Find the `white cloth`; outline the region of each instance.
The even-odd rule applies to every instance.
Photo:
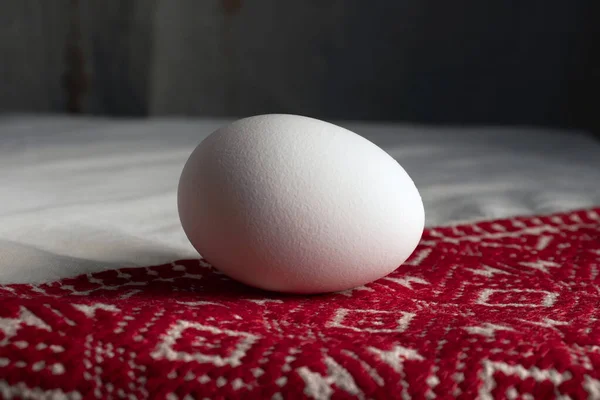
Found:
[[[181,258],[198,257],[181,230],[176,207],[176,188],[180,172],[189,154],[200,141],[226,121],[220,120],[166,119],[134,120],[73,118],[41,116],[0,117],[0,277],[0,283],[42,282],[115,267],[158,264]],[[450,224],[459,221],[547,213],[591,206],[600,204],[600,143],[582,133],[512,128],[441,128],[355,123],[340,123],[378,144],[396,158],[414,179],[424,200],[428,225]]]

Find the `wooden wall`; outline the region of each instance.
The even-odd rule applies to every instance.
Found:
[[[390,2],[364,2],[357,0],[313,0],[289,2],[274,0],[79,0],[79,17],[84,68],[89,79],[82,106],[86,113],[118,115],[163,115],[238,116],[267,112],[294,112],[326,118],[404,120],[437,123],[485,123],[563,125],[591,125],[595,107],[587,98],[597,93],[598,63],[597,59],[598,7],[593,0],[562,1],[534,0],[523,2],[457,0],[449,3],[432,0],[406,0]],[[61,83],[67,69],[64,52],[74,0],[0,0],[0,111],[63,112],[66,108],[67,92]]]

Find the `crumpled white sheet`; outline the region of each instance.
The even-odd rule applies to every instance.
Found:
[[[198,255],[188,242],[179,223],[176,206],[176,188],[180,172],[189,154],[202,139],[227,121],[221,120],[166,119],[143,120],[95,119],[24,115],[0,117],[0,283],[42,282],[115,267],[159,264],[182,258],[194,258]],[[547,213],[600,205],[600,143],[583,133],[519,128],[453,128],[355,123],[339,123],[375,142],[397,159],[414,179],[424,200],[428,225],[450,224],[459,221]]]

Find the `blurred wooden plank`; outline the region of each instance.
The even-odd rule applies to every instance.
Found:
[[[64,44],[68,26],[68,18],[69,0],[24,0],[14,1],[2,0],[0,4],[0,74],[2,78],[0,85],[0,111],[15,111],[56,112],[64,110],[65,100],[64,92],[61,86],[61,76],[64,70]]]
[[[336,27],[345,23],[338,17],[344,1],[310,2],[247,1],[235,13],[229,16],[218,1],[206,2],[191,0],[159,0],[155,24],[155,53],[152,79],[151,114],[213,115],[245,115],[266,112],[292,112],[317,115],[326,101],[322,94],[327,71],[326,53],[338,31]]]
[[[92,78],[91,96],[88,106],[88,112],[116,115],[145,115],[148,111],[148,96],[150,72],[152,69],[153,35],[153,23],[155,15],[155,0],[84,0],[83,4],[82,17],[86,33],[90,67]]]
[[[90,86],[83,100],[84,104],[83,110],[88,113],[127,115],[142,115],[147,113],[148,103],[149,74],[151,67],[154,11],[153,0],[127,0],[112,1],[98,0],[80,0],[80,12],[85,69],[90,78]],[[0,111],[65,112],[67,108],[67,94],[62,77],[67,70],[65,49],[70,20],[70,0],[21,0],[17,1],[1,0],[0,5],[0,86]]]

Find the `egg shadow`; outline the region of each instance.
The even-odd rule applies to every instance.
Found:
[[[183,259],[158,265],[115,268],[111,265],[103,265],[104,270],[98,271],[101,265],[85,260],[64,259],[70,262],[76,262],[81,273],[64,278],[37,284],[34,296],[69,297],[84,298],[90,300],[111,302],[126,299],[132,302],[150,303],[159,301],[167,307],[175,303],[194,305],[212,304],[216,302],[235,303],[242,299],[252,301],[300,301],[323,298],[336,293],[325,293],[307,294],[285,293],[259,289],[229,278],[202,259]],[[87,271],[82,270],[84,265],[88,266]]]
[[[181,258],[182,253],[147,241],[143,246],[137,245],[129,247],[121,243],[127,243],[127,238],[123,235],[113,235],[110,242],[101,240],[89,239],[77,240],[72,246],[78,246],[84,242],[89,247],[92,243],[95,251],[80,251],[81,256],[61,254],[29,244],[4,239],[0,239],[0,285],[19,284],[41,284],[79,276],[124,268],[135,268],[167,262]],[[121,242],[117,247],[113,246],[115,242]],[[104,251],[106,256],[102,257]]]

